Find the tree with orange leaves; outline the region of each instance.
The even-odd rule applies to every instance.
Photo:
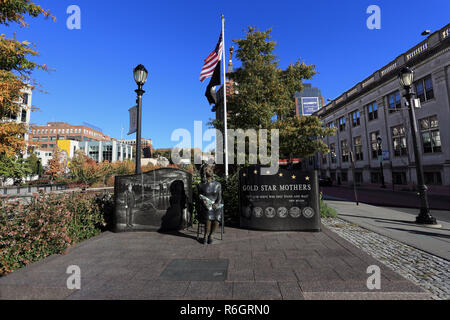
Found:
[[[38,52],[34,49],[34,45],[27,41],[18,41],[15,36],[7,39],[5,34],[0,34],[0,157],[13,157],[25,151],[26,143],[23,139],[28,128],[23,124],[10,121],[11,115],[18,114],[24,88],[33,88],[38,84],[30,77],[34,69],[48,70],[48,66],[35,63],[27,58],[30,56],[37,56]],[[22,27],[29,27],[25,20],[25,14],[35,18],[41,15],[47,18],[55,19],[51,14],[30,0],[0,0],[0,23],[7,26],[11,23],[17,23]]]
[[[52,181],[57,177],[61,176],[65,171],[65,165],[63,161],[62,154],[62,153],[58,148],[58,147],[53,148],[52,157],[48,163],[48,167],[46,171],[46,174],[50,176],[50,180]]]

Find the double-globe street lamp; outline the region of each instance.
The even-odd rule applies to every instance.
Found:
[[[424,183],[424,177],[422,161],[418,144],[418,131],[413,101],[412,100],[415,94],[412,89],[412,85],[414,80],[414,72],[409,67],[405,67],[400,71],[399,78],[399,82],[406,92],[404,96],[408,105],[412,139],[413,145],[416,168],[416,172],[420,199],[420,212],[416,219],[416,223],[428,225],[437,225],[437,220],[430,214],[427,192],[427,187]]]
[[[135,91],[137,94],[137,108],[136,112],[137,116],[136,147],[136,167],[135,174],[142,174],[141,167],[141,129],[142,107],[142,97],[145,92],[142,88],[146,81],[147,80],[148,72],[144,66],[140,63],[133,71],[134,75],[134,79],[139,88]]]

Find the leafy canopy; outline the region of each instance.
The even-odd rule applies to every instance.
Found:
[[[233,40],[238,47],[236,56],[241,62],[241,67],[237,68],[234,72],[228,73],[232,88],[232,93],[228,98],[228,127],[234,129],[280,129],[280,153],[285,156],[292,154],[302,157],[306,157],[318,152],[328,152],[327,146],[317,139],[332,134],[332,130],[322,128],[320,120],[315,117],[297,117],[295,110],[295,93],[303,90],[303,79],[310,80],[316,73],[314,65],[308,65],[299,58],[295,63],[288,65],[286,69],[280,68],[278,57],[274,53],[277,43],[271,39],[271,29],[262,32],[256,27],[249,27],[244,38]],[[218,129],[223,129],[223,122],[212,119],[211,124]]]
[[[22,102],[23,89],[28,88],[33,89],[34,85],[39,85],[31,79],[32,72],[37,69],[48,70],[48,67],[44,64],[39,64],[30,60],[29,57],[33,57],[39,54],[28,41],[17,41],[15,34],[13,38],[6,38],[5,34],[0,34],[0,155],[10,156],[21,153],[25,151],[26,143],[23,139],[28,128],[23,124],[10,121],[11,115],[16,115]],[[8,26],[12,23],[17,23],[22,27],[29,27],[25,20],[25,14],[35,18],[41,15],[56,20],[51,14],[30,0],[0,0],[0,24]]]

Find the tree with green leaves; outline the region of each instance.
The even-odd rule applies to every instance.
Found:
[[[33,172],[26,160],[21,157],[12,156],[0,155],[0,179],[3,186],[8,179],[13,179],[14,184],[20,184],[23,178],[28,176]]]
[[[303,90],[303,80],[310,80],[316,73],[314,65],[308,65],[299,59],[285,69],[279,68],[279,61],[274,52],[277,43],[271,39],[271,30],[261,31],[255,27],[249,27],[244,39],[233,40],[238,47],[236,56],[241,62],[241,66],[228,74],[232,87],[232,93],[228,98],[228,129],[269,129],[280,129],[280,155],[285,156],[292,154],[301,157],[306,157],[318,152],[328,152],[327,147],[319,138],[332,134],[332,131],[323,128],[319,119],[315,117],[296,117],[294,94]],[[223,122],[212,119],[211,124],[218,129],[223,130]]]

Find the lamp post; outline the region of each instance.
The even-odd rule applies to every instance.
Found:
[[[140,64],[133,70],[134,75],[134,79],[139,88],[135,91],[137,94],[137,121],[136,144],[136,167],[135,174],[142,174],[141,167],[141,129],[142,107],[142,97],[145,92],[142,88],[146,81],[147,80],[148,72],[144,66]]]
[[[382,184],[381,188],[386,188],[384,176],[383,164],[383,160],[382,143],[382,139],[381,137],[377,137],[377,143],[378,155],[378,159],[380,163],[381,179]]]
[[[418,141],[418,131],[413,103],[412,99],[415,94],[412,89],[412,85],[414,80],[414,73],[409,67],[405,67],[400,71],[399,78],[400,83],[406,91],[404,96],[407,102],[407,106],[409,110],[409,114],[413,146],[416,168],[417,179],[419,192],[418,194],[420,198],[420,212],[416,219],[416,223],[428,225],[437,225],[437,221],[430,213],[427,192],[427,187],[424,183],[424,178],[422,160],[419,152]]]

